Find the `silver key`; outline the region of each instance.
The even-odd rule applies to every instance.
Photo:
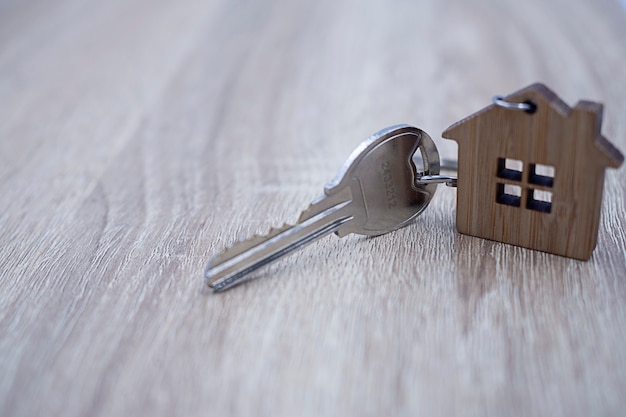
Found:
[[[352,153],[335,178],[325,186],[323,195],[315,200],[301,215],[296,225],[286,225],[277,229],[271,229],[267,234],[236,243],[211,259],[205,273],[205,278],[208,285],[217,291],[229,288],[243,281],[247,274],[317,239],[334,232],[341,238],[351,233],[374,236],[393,231],[405,226],[419,215],[428,205],[436,190],[437,183],[420,182],[418,178],[438,175],[440,167],[439,156],[435,145],[428,134],[417,128],[407,125],[398,125],[380,131],[365,141]],[[424,171],[417,171],[413,158],[419,148]]]

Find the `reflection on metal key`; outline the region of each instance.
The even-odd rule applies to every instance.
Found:
[[[379,235],[396,230],[408,224],[426,208],[436,191],[437,184],[418,180],[438,176],[440,167],[439,155],[431,138],[420,129],[407,125],[398,125],[380,131],[361,144],[350,156],[336,177],[324,189],[324,194],[318,198],[302,213],[296,225],[286,225],[277,229],[271,229],[268,234],[236,243],[211,259],[205,273],[207,284],[215,290],[224,290],[242,282],[249,273],[317,239],[334,232],[340,237],[353,233],[372,236]],[[417,150],[421,151],[422,171],[416,168],[413,157]]]

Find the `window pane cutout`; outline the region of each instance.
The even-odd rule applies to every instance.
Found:
[[[512,195],[517,197],[521,197],[521,187],[516,185],[506,184],[504,186],[504,193],[510,195]]]
[[[520,181],[522,180],[523,163],[522,161],[508,158],[498,158],[497,177]]]
[[[549,213],[551,212],[552,200],[552,192],[548,191],[531,189],[530,188],[529,192],[527,204],[527,208],[533,210]]]
[[[555,169],[553,166],[538,164],[530,164],[529,183],[549,187],[553,187],[554,183]]]
[[[513,159],[510,159],[506,158],[505,161],[505,168],[508,169],[521,172],[523,169],[523,165],[522,161]]]
[[[512,206],[516,207],[520,207],[521,203],[521,194],[522,190],[520,186],[516,185],[508,184],[498,183],[497,187],[497,191],[496,200],[498,203]]]

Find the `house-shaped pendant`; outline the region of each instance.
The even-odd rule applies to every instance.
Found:
[[[493,104],[449,127],[441,136],[458,142],[457,230],[461,233],[587,261],[596,245],[600,218],[605,168],[618,168],[625,157],[601,134],[602,104],[582,100],[572,109],[542,84],[534,84],[502,99],[508,103],[528,103],[532,111],[514,110]]]

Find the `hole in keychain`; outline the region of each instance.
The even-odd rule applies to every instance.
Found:
[[[517,181],[521,181],[523,172],[523,165],[522,161],[514,159],[504,158],[498,158],[498,164],[497,175],[498,177]]]
[[[520,186],[510,184],[498,183],[497,187],[497,191],[496,200],[498,203],[515,207],[521,207],[521,194],[522,190]]]
[[[532,184],[544,186],[549,187],[553,187],[555,174],[556,170],[553,166],[538,164],[530,164],[530,168],[529,181]]]
[[[528,209],[542,212],[547,213],[551,213],[552,201],[552,193],[549,191],[533,189],[530,189],[527,204]]]

